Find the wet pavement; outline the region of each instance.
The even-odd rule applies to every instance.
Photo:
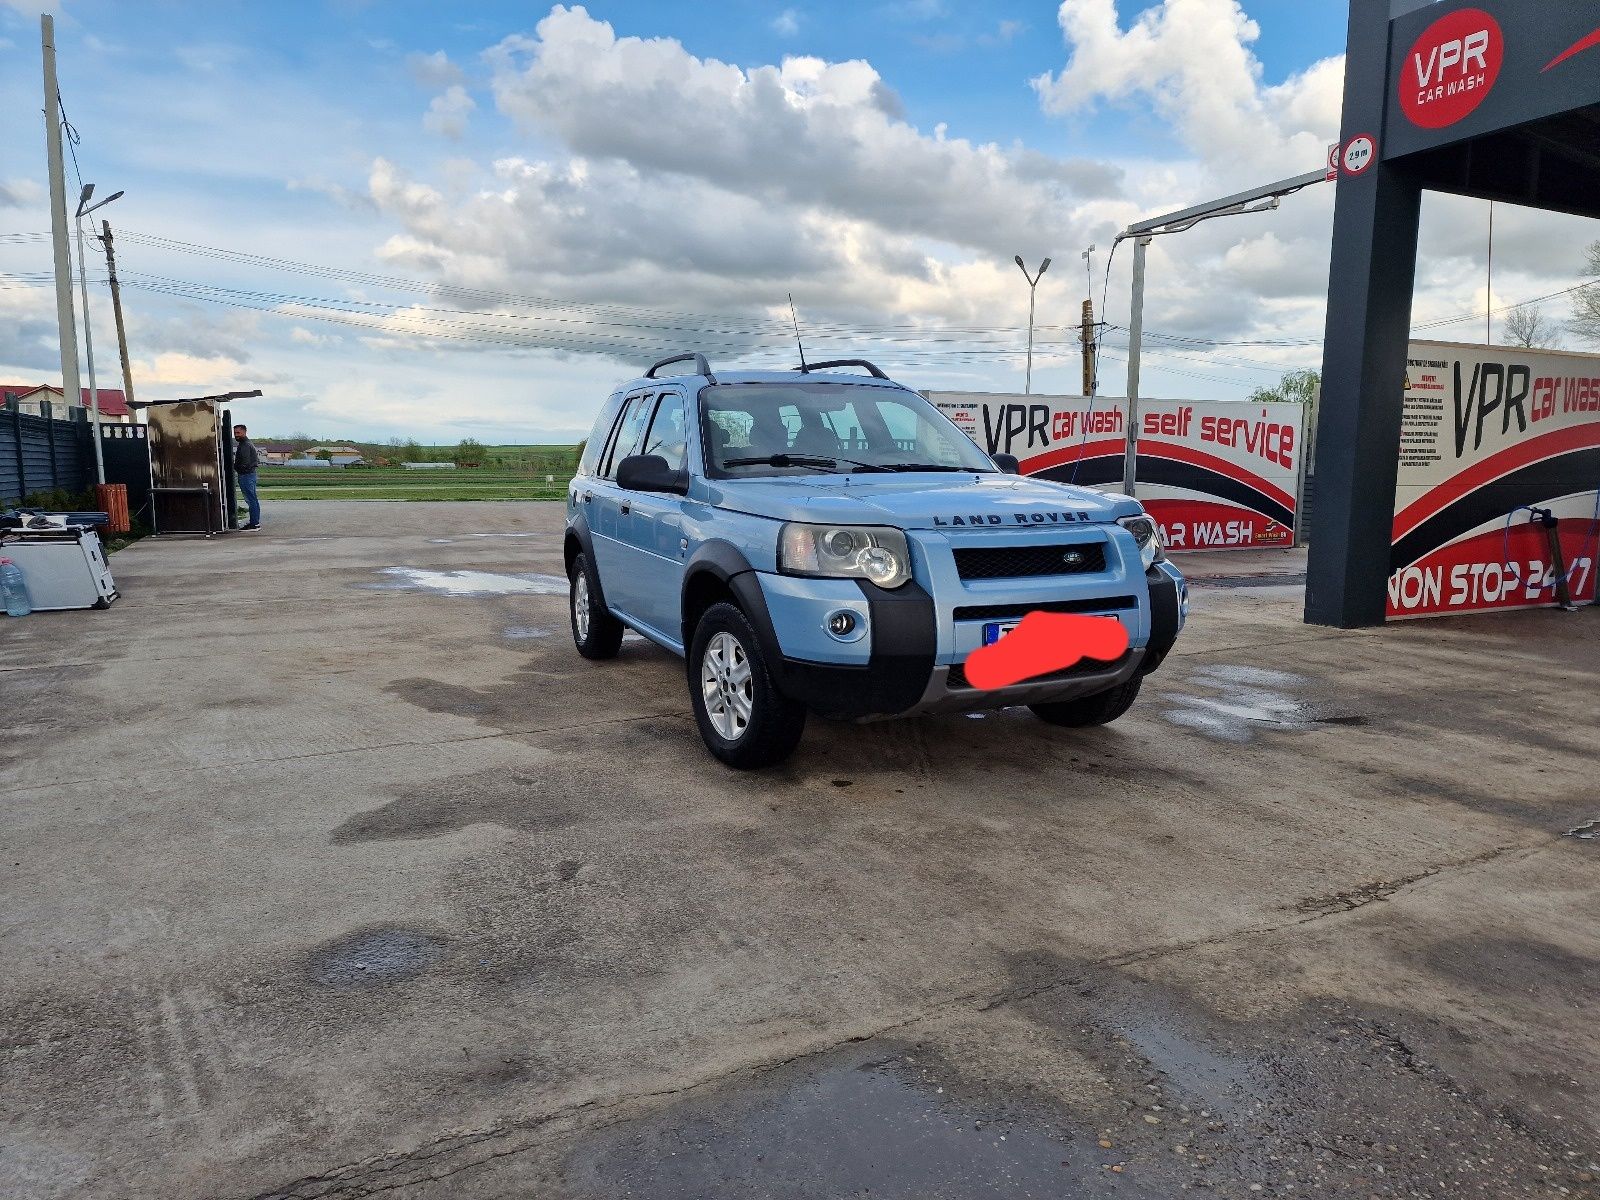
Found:
[[[1060,731],[1016,710],[863,726],[812,723],[793,762],[757,778],[724,771],[698,746],[678,660],[633,637],[614,663],[585,663],[569,648],[557,509],[549,504],[271,504],[260,536],[144,542],[112,559],[124,600],[107,613],[42,614],[0,626],[0,683],[14,735],[0,746],[0,1193],[8,1197],[747,1197],[1600,1196],[1600,890],[1594,760],[1600,613],[1532,613],[1341,632],[1300,625],[1297,553],[1195,555],[1192,628],[1126,718],[1106,730]]]

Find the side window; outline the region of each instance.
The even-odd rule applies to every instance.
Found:
[[[685,410],[683,398],[675,393],[664,393],[662,397],[640,453],[658,455],[664,459],[673,470],[683,470],[686,460]]]
[[[594,475],[602,458],[622,404],[621,395],[612,395],[602,407],[586,443],[579,467],[579,474]]]
[[[614,480],[617,466],[623,458],[635,453],[648,422],[654,399],[650,394],[631,398],[621,420],[604,472],[604,478]]]

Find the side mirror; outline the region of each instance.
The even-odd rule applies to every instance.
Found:
[[[990,456],[1002,472],[1017,475],[1021,475],[1019,459],[1011,454],[998,453]]]
[[[672,469],[664,458],[658,455],[630,455],[621,460],[617,470],[616,483],[624,490],[667,493],[683,495],[688,491],[688,472]]]

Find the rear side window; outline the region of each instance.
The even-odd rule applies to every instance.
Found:
[[[641,453],[661,456],[672,470],[684,469],[687,454],[684,403],[683,398],[675,393],[666,393],[662,396]]]
[[[594,475],[602,458],[622,403],[621,395],[612,395],[602,407],[586,443],[579,467],[579,474]]]
[[[654,395],[636,396],[630,400],[621,420],[603,473],[605,478],[614,480],[617,466],[623,458],[636,453],[647,424],[654,401]]]

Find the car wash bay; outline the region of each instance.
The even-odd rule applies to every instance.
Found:
[[[1345,632],[1302,625],[1298,558],[1289,550],[1196,559],[1192,627],[1128,718],[1108,729],[1066,733],[1014,712],[846,728],[816,721],[789,767],[761,778],[727,772],[705,755],[690,724],[680,662],[633,639],[614,664],[584,663],[569,646],[556,505],[280,504],[253,538],[144,540],[113,560],[124,598],[110,613],[41,614],[1,625],[0,683],[13,735],[0,745],[0,1026],[0,1191],[9,1196],[578,1196],[1170,1196],[1203,1183],[1217,1195],[1594,1195],[1597,1184],[1600,954],[1600,802],[1593,785],[1596,612],[1537,611]]]

